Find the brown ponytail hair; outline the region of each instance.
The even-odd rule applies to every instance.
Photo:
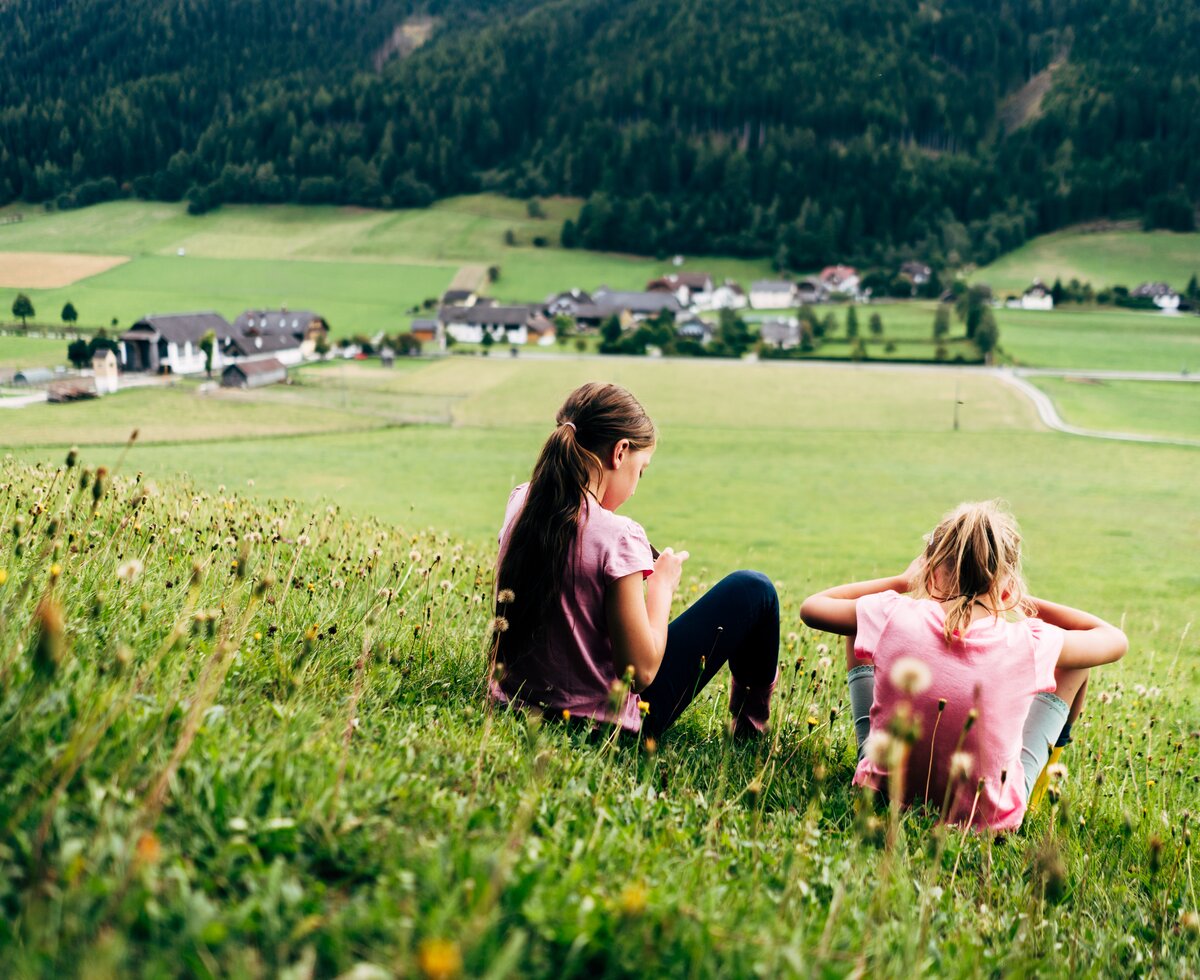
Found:
[[[962,636],[971,622],[972,608],[978,601],[995,614],[1017,610],[1026,615],[1033,615],[1035,611],[1029,602],[1021,568],[1021,537],[1016,520],[1000,501],[961,504],[945,516],[927,539],[923,574],[914,584],[914,595],[950,603],[945,616],[944,635],[948,643]]]
[[[512,528],[503,560],[497,571],[493,658],[499,665],[524,651],[547,621],[561,595],[571,546],[575,542],[586,489],[603,471],[603,458],[621,439],[628,439],[632,451],[653,447],[657,437],[656,428],[635,396],[619,385],[590,382],[570,393],[556,415],[557,427],[547,439],[536,462],[521,511]]]

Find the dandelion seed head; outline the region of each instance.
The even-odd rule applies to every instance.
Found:
[[[959,751],[952,754],[950,761],[950,778],[952,782],[964,781],[970,777],[974,764],[973,756],[966,752]]]
[[[891,670],[889,676],[890,681],[898,688],[910,696],[914,696],[922,693],[929,688],[932,682],[932,675],[928,666],[925,662],[914,657],[898,657]]]
[[[144,566],[143,562],[135,558],[122,563],[118,567],[116,572],[117,578],[131,584],[139,578],[144,570]]]
[[[515,594],[513,590],[509,589],[500,589],[497,595],[497,601],[502,604],[510,604],[515,601]]]
[[[885,767],[888,763],[892,747],[892,737],[884,731],[877,731],[871,733],[867,740],[865,750],[867,758],[877,767]]]

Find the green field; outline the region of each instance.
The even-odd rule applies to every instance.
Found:
[[[1064,421],[1098,431],[1135,433],[1200,440],[1200,384],[1172,382],[1144,382],[1042,378],[1034,378],[1034,383],[1051,397]]]
[[[53,367],[67,362],[66,354],[68,342],[63,340],[0,335],[0,378],[17,369],[37,367]]]
[[[1130,229],[1089,232],[1070,229],[1038,237],[973,273],[970,279],[990,284],[998,295],[1021,294],[1037,277],[1049,285],[1058,277],[1065,283],[1073,279],[1089,283],[1096,289],[1120,284],[1131,289],[1144,281],[1166,281],[1180,292],[1185,288],[1191,276],[1200,274],[1200,233],[1183,234],[1161,231],[1149,233]]]
[[[27,290],[43,322],[56,323],[63,303],[73,301],[84,325],[107,326],[114,316],[124,327],[147,313],[211,309],[231,319],[249,307],[312,309],[328,318],[335,336],[404,330],[411,320],[410,309],[442,294],[462,266],[499,267],[500,278],[487,290],[500,300],[536,302],[553,292],[573,288],[641,289],[652,278],[672,269],[670,261],[531,246],[536,235],[555,245],[563,219],[577,211],[578,201],[550,200],[543,203],[547,218],[529,219],[524,203],[487,194],[441,201],[427,209],[389,212],[337,207],[267,206],[226,206],[202,216],[187,216],[184,206],[124,200],[70,212],[27,212],[23,223],[0,226],[0,252],[52,251],[131,256],[131,262],[63,289]],[[767,260],[697,259],[694,267],[747,282],[771,273]],[[7,310],[17,289],[0,290],[0,315]],[[516,237],[513,247],[504,243],[508,230]]]
[[[22,412],[20,459],[0,460],[0,667],[11,695],[0,704],[0,748],[6,760],[0,821],[13,845],[0,850],[0,961],[8,975],[164,976],[347,976],[872,976],[1191,975],[1196,957],[1194,858],[1184,839],[1200,773],[1194,706],[1200,686],[1197,449],[1096,441],[1041,430],[1023,396],[980,371],[614,359],[452,358],[385,369],[351,363],[303,369],[295,386],[261,391],[236,404],[200,398],[192,384]],[[601,371],[637,392],[661,428],[659,449],[626,513],[643,523],[655,544],[688,548],[683,603],[736,567],[760,567],[776,581],[783,601],[784,664],[770,740],[744,747],[723,738],[725,683],[708,690],[653,752],[589,742],[560,727],[486,709],[482,652],[496,531],[510,487],[526,477],[566,390]],[[828,638],[799,624],[798,603],[813,588],[902,569],[940,514],[962,499],[1005,496],[1021,520],[1032,590],[1122,622],[1132,641],[1125,661],[1095,674],[1055,804],[1031,812],[1021,830],[1000,840],[941,829],[925,814],[868,819],[849,787],[853,756],[842,672],[822,660]],[[86,466],[119,464],[125,428],[135,421],[178,440],[133,447],[97,498],[54,469],[77,440]],[[299,424],[316,413],[342,431],[268,439],[272,419]],[[422,405],[446,423],[363,428]],[[146,566],[134,582],[119,581],[115,570],[134,557]],[[1175,404],[1144,402],[1146,418]]]

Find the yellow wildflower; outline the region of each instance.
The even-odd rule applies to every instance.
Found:
[[[449,980],[460,975],[462,970],[462,957],[457,943],[443,939],[429,939],[422,942],[418,951],[418,966],[423,976],[430,980]]]

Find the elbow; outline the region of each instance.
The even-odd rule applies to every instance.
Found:
[[[634,669],[630,683],[632,690],[636,693],[640,693],[650,686],[657,674],[657,666],[650,669]]]
[[[1113,631],[1114,635],[1113,640],[1112,657],[1110,662],[1116,662],[1123,658],[1128,651],[1129,643],[1126,634],[1118,628],[1113,627]]]
[[[817,621],[818,618],[816,606],[817,595],[813,595],[806,598],[801,605],[800,612],[800,618],[806,625],[815,628],[819,628]]]

